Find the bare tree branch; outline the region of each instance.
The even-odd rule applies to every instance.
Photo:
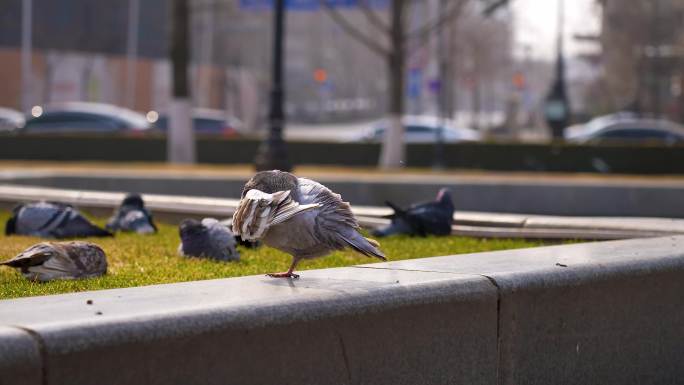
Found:
[[[425,39],[432,33],[436,30],[442,27],[442,25],[448,21],[458,17],[463,10],[468,0],[459,0],[454,2],[451,4],[456,4],[447,12],[442,15],[432,22],[425,25],[411,32],[407,33],[406,38],[409,39],[417,39],[421,40]]]
[[[497,10],[501,7],[507,4],[508,4],[509,0],[496,0],[491,4],[486,7],[483,12],[484,17],[488,17],[490,16]]]
[[[390,28],[370,7],[367,0],[360,0],[359,5],[367,19],[370,24],[374,26],[379,30],[389,35],[390,33]]]
[[[372,38],[366,35],[362,32],[345,18],[333,7],[325,0],[319,0],[320,4],[324,7],[332,19],[344,30],[355,39],[368,47],[373,52],[379,55],[384,56],[388,55],[391,51],[377,42]]]

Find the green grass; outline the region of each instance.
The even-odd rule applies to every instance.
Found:
[[[158,234],[145,236],[133,234],[119,234],[114,238],[89,239],[103,248],[107,254],[109,267],[107,275],[93,279],[57,281],[42,283],[28,281],[15,269],[0,266],[0,299],[147,285],[252,275],[287,270],[291,260],[289,255],[267,247],[262,247],[256,250],[240,249],[241,262],[217,262],[209,260],[184,258],[177,254],[179,239],[176,226],[160,223]],[[540,246],[544,243],[519,240],[491,240],[457,237],[443,237],[413,238],[400,236],[381,239],[381,247],[390,260],[398,260],[467,253]],[[377,261],[348,251],[341,251],[319,259],[302,261],[297,270],[337,267],[376,262]],[[7,237],[2,235],[0,239],[0,260],[9,259],[30,246],[43,240],[37,238],[18,236]],[[4,224],[9,216],[9,212],[0,212],[0,234],[4,234]],[[102,226],[106,219],[98,218],[94,221]]]

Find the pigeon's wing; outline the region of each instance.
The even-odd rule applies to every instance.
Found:
[[[69,206],[50,202],[39,202],[25,205],[19,208],[16,214],[15,229],[17,234],[48,237],[53,236],[52,231],[60,225],[71,213],[73,209]]]
[[[342,200],[340,195],[333,192],[326,187],[319,183],[305,178],[299,178],[299,194],[303,203],[320,205],[316,211],[315,222],[315,231],[317,238],[335,248],[340,248],[347,245],[358,252],[367,256],[379,258],[385,261],[385,255],[378,249],[379,245],[376,241],[365,238],[358,232],[359,226],[353,215],[349,203]]]
[[[77,241],[75,242],[61,243],[53,244],[54,250],[53,256],[41,265],[29,267],[25,275],[30,279],[36,279],[40,281],[48,281],[58,279],[73,279],[93,277],[102,275],[106,273],[107,267],[106,255],[100,247],[94,244]]]
[[[153,216],[151,212],[145,208],[142,209],[146,216],[150,226],[153,228],[155,233],[159,230],[158,229],[155,223]]]
[[[288,191],[281,191],[273,194],[275,197],[272,204],[268,205],[264,205],[260,199],[250,197],[249,193],[242,198],[233,217],[232,228],[234,233],[241,236],[244,240],[253,240],[260,239],[267,231],[270,227],[284,222],[296,215],[320,206],[316,203],[308,204],[301,204],[293,200]]]
[[[64,219],[51,233],[51,234],[57,238],[97,237],[101,237],[112,236],[113,234],[106,230],[100,228],[93,224],[87,219],[81,215],[78,211],[72,209],[71,215]]]
[[[128,211],[123,217],[120,222],[121,229],[127,231],[133,231],[142,234],[146,234],[155,233],[157,230],[155,226],[151,223],[151,219],[148,215],[144,210],[137,209]]]
[[[0,265],[4,265],[17,268],[24,268],[26,267],[40,265],[44,263],[52,257],[53,253],[49,251],[49,246],[45,246],[48,244],[41,243],[33,246],[9,260],[0,263]]]

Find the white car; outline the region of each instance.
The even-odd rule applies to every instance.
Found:
[[[572,126],[567,128],[565,134],[566,140],[577,143],[592,144],[623,143],[627,144],[648,143],[671,145],[684,143],[684,127],[676,123],[662,119],[647,119],[622,114],[602,117],[593,120],[584,125]]]
[[[12,109],[0,107],[0,132],[11,132],[19,129],[23,127],[25,123],[25,116],[20,112]]]
[[[477,141],[481,140],[481,135],[479,132],[469,128],[455,126],[451,120],[443,120],[433,116],[405,116],[402,120],[405,131],[404,143],[436,143],[438,136],[438,130],[442,129],[442,137],[445,143],[452,143],[468,141]],[[385,119],[374,124],[369,128],[363,131],[349,141],[381,142],[390,124],[389,120]]]

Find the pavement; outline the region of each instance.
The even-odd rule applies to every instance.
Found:
[[[408,168],[396,170],[382,170],[375,168],[324,166],[297,166],[293,172],[301,176],[305,176],[315,179],[331,179],[351,181],[421,182],[488,182],[494,184],[501,182],[587,183],[604,184],[628,184],[646,186],[684,186],[684,175],[631,175],[582,173],[500,172],[460,170],[443,170]],[[35,175],[59,173],[66,175],[91,175],[95,169],[98,175],[131,175],[151,177],[175,177],[211,178],[224,176],[250,178],[255,172],[253,165],[173,165],[165,163],[121,162],[56,162],[34,161],[0,161],[0,177],[11,177],[15,175]]]

